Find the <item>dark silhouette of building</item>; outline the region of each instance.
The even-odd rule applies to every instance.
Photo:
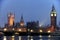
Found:
[[[53,4],[52,8],[51,13],[50,17],[51,15],[51,26],[52,26],[56,27],[57,23],[56,25],[57,21],[57,19],[56,21],[57,17],[56,11],[54,6]]]
[[[51,24],[50,27],[47,28],[47,32],[55,32],[57,28],[57,16],[56,11],[54,6],[53,4],[52,9],[50,15],[51,20]]]
[[[27,27],[30,28],[37,28],[39,26],[39,22],[37,21],[38,22],[33,21],[31,22],[27,22]]]

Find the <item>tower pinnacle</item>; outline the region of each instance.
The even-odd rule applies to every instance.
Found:
[[[24,26],[24,22],[23,15],[21,15],[20,24],[20,26]]]
[[[56,10],[55,9],[54,5],[52,5],[52,11]]]

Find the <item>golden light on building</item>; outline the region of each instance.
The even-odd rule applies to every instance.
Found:
[[[21,15],[20,24],[20,26],[24,26],[24,22],[23,15]]]
[[[4,31],[7,31],[7,28],[4,28]]]
[[[22,31],[20,28],[18,31]]]
[[[14,21],[12,18],[10,18],[9,25],[12,26]]]
[[[12,26],[14,22],[14,16],[11,12],[9,15],[8,13],[8,22],[9,26]]]
[[[19,34],[17,31],[15,34]]]
[[[42,32],[44,31],[40,29],[40,32]]]
[[[24,26],[24,23],[20,23],[21,26]]]
[[[31,32],[33,32],[32,28],[30,31]]]
[[[51,31],[49,30],[46,32],[51,33]]]

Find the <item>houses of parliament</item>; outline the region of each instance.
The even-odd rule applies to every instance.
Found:
[[[26,25],[25,25],[23,17],[23,15],[21,15],[21,17],[20,22],[15,23],[15,14],[11,13],[9,13],[7,19],[8,17],[8,20],[4,27],[2,28],[0,28],[0,34],[6,35],[28,35],[26,34],[31,35],[33,34],[34,36],[34,33],[37,34],[35,33],[39,34],[37,33],[41,34],[48,33],[52,33],[56,31],[57,29],[58,31],[57,22],[57,14],[54,6],[53,4],[52,9],[50,13],[50,26],[45,27],[44,25],[44,27],[40,26],[39,25],[39,21],[35,21],[27,22]],[[15,36],[11,36],[13,37]],[[23,39],[22,38],[22,40],[23,40]]]
[[[27,28],[34,28],[35,26],[35,28],[39,27],[39,21],[34,22],[36,21],[31,22],[27,22],[26,25],[25,25],[23,17],[23,15],[21,15],[21,17],[20,22],[16,23],[15,22],[14,18],[15,20],[15,14],[11,13],[9,13],[8,16],[8,20],[7,25],[6,23],[4,28],[10,28],[8,29],[13,28],[13,29],[16,28],[24,28],[24,29]],[[52,33],[55,29],[56,31],[57,23],[57,14],[54,6],[53,4],[52,9],[50,13],[50,26],[45,29],[50,30],[51,30]],[[24,31],[26,31],[25,29]],[[22,29],[22,30],[23,30],[23,29]]]

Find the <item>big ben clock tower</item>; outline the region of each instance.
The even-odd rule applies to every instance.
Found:
[[[52,8],[50,16],[51,16],[51,26],[52,26],[56,27],[57,23],[56,25],[57,21],[56,23],[57,19],[56,21],[57,16],[56,11],[54,6],[53,4]]]

